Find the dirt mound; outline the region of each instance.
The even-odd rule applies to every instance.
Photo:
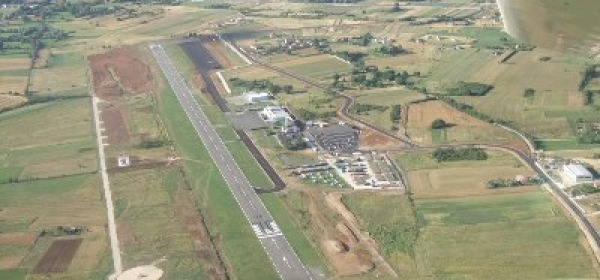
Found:
[[[96,94],[102,98],[106,98],[118,96],[125,94],[137,94],[147,92],[154,89],[154,78],[148,65],[144,63],[134,49],[129,47],[123,47],[111,51],[107,53],[92,55],[88,57],[94,81],[94,86]]]
[[[374,268],[374,263],[371,261],[369,252],[361,252],[361,249],[349,247],[344,243],[336,239],[327,239],[323,241],[324,252],[336,271],[336,276],[346,276],[359,275],[368,272]]]
[[[347,245],[342,242],[338,240],[332,240],[334,239],[330,240],[326,240],[324,243],[324,246],[326,246],[328,251],[329,250],[332,251],[336,253],[343,253],[348,251],[348,249]]]

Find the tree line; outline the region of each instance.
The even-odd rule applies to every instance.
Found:
[[[488,156],[485,150],[481,148],[471,147],[466,148],[439,148],[433,152],[432,156],[439,162],[461,161],[466,160],[476,160],[480,161],[487,160]]]

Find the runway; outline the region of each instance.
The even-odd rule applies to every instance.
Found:
[[[160,44],[150,44],[149,47],[170,85],[178,100],[207,150],[227,184],[235,199],[274,266],[281,279],[315,279],[302,263],[295,253],[244,174],[237,164],[194,98],[192,92],[183,79]]]

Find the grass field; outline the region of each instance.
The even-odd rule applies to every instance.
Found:
[[[322,55],[318,55],[301,58],[294,58],[284,62],[274,64],[274,66],[285,69],[292,73],[296,74],[316,80],[329,83],[332,76],[337,73],[341,74],[349,72],[352,70],[352,66],[329,55],[324,54]]]
[[[430,267],[426,274],[449,278],[462,277],[471,277],[476,279],[501,277],[510,278],[594,278],[598,277],[590,257],[584,248],[582,237],[572,222],[547,193],[539,190],[528,193],[489,197],[433,200],[417,200],[417,207],[419,214],[425,221],[426,226],[422,229],[417,247],[417,259]],[[562,252],[557,255],[550,252]]]
[[[26,88],[31,64],[31,60],[26,56],[0,56],[0,94],[17,94],[23,97]],[[5,103],[3,106],[4,101],[0,101],[0,109],[8,107]]]
[[[574,139],[574,133],[571,127],[573,122],[580,118],[587,119],[596,119],[596,114],[592,106],[584,105],[583,95],[577,90],[580,79],[580,73],[584,68],[587,61],[569,54],[562,54],[540,49],[536,49],[532,51],[519,52],[506,63],[498,64],[499,58],[491,55],[487,50],[465,50],[444,55],[441,62],[433,66],[431,73],[426,79],[427,88],[437,92],[443,92],[445,88],[451,87],[460,81],[478,82],[493,85],[494,89],[485,96],[481,97],[456,97],[458,101],[474,106],[476,110],[492,116],[513,122],[520,129],[539,138],[548,139]],[[528,99],[524,97],[523,92],[529,88],[535,89],[535,93],[533,98]],[[550,57],[549,61],[539,61],[543,57]]]
[[[179,188],[184,188],[180,172],[176,168],[162,169],[141,170],[124,173],[116,173],[111,176],[112,183],[113,197],[118,207],[117,215],[118,232],[123,256],[125,269],[144,264],[149,264],[165,256],[168,260],[160,265],[167,275],[175,273],[183,279],[200,278],[207,277],[201,263],[197,258],[193,238],[185,231],[185,226],[177,214],[177,206],[176,195]],[[172,266],[181,262],[186,262],[186,266]]]
[[[45,95],[49,94],[54,95],[88,95],[88,80],[86,62],[82,53],[75,51],[71,52],[67,51],[55,51],[49,57],[45,67],[34,68],[31,73],[30,87],[30,91],[36,94]]]
[[[394,124],[391,120],[390,116],[391,106],[394,105],[404,105],[410,102],[424,98],[422,94],[404,89],[400,88],[386,88],[384,89],[378,89],[357,91],[349,92],[349,94],[355,97],[355,103],[360,104],[364,104],[386,106],[390,106],[384,111],[379,111],[375,110],[367,112],[363,114],[357,115],[357,117],[382,128],[391,131]]]
[[[413,139],[420,142],[428,144],[444,142],[482,142],[507,143],[511,144],[520,143],[520,139],[512,133],[501,128],[480,120],[474,118],[449,106],[441,101],[430,101],[410,105],[408,112],[407,133]],[[434,133],[442,133],[442,131],[434,131],[431,127],[432,122],[437,119],[443,119],[448,125],[444,130],[442,136]]]
[[[244,226],[247,222],[214,164],[205,148],[201,145],[194,129],[182,110],[174,95],[169,91],[164,91],[160,96],[160,107],[161,115],[170,117],[165,119],[173,144],[184,159],[184,167],[189,181],[199,203],[205,211],[208,218],[207,222],[213,230],[213,234],[220,240],[217,245],[226,258],[226,262],[231,269],[231,272],[239,277],[243,275],[254,275],[261,279],[278,279],[266,254],[249,226]]]
[[[87,228],[81,236],[84,240],[71,265],[66,272],[54,275],[68,279],[97,279],[94,275],[105,277],[106,272],[104,256],[108,254],[106,234],[104,228],[105,221],[104,206],[100,195],[98,178],[94,175],[76,175],[59,178],[0,185],[0,202],[3,209],[0,224],[0,246],[0,263],[4,264],[1,269],[18,269],[18,271],[7,272],[0,269],[0,274],[8,273],[16,276],[28,271],[34,267],[56,237],[49,235],[37,237],[43,229],[53,230],[58,226],[78,226]],[[31,207],[31,205],[39,205],[42,207]],[[16,237],[7,239],[11,235]]]
[[[2,161],[0,165],[0,170],[12,170],[10,175],[0,171],[0,183],[10,178],[42,178],[96,171],[96,157],[94,139],[91,134],[89,100],[85,99],[79,99],[54,103],[44,104],[50,106],[39,106],[20,109],[0,116],[0,128],[3,132],[0,136],[0,157]]]
[[[534,187],[507,188],[494,190],[487,188],[486,184],[489,180],[498,179],[512,179],[518,175],[531,176],[535,174],[521,162],[510,154],[494,151],[488,151],[489,158],[484,161],[437,162],[429,153],[417,153],[403,154],[397,158],[397,164],[407,172],[411,194],[416,198],[437,198],[483,196],[500,194],[530,192]]]
[[[528,279],[581,278],[590,279],[598,277],[590,256],[584,247],[585,242],[574,224],[546,192],[540,189],[529,189],[525,192],[510,194],[494,194],[448,198],[414,199],[414,209],[407,197],[402,195],[395,196],[372,194],[346,195],[343,202],[356,214],[364,228],[375,238],[389,263],[406,278],[467,279]],[[459,173],[454,177],[462,177]]]

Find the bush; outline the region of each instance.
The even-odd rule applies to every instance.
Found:
[[[447,125],[447,124],[444,120],[440,119],[436,119],[432,122],[431,127],[433,129],[442,129],[446,127]]]
[[[448,90],[447,95],[456,96],[485,96],[493,87],[493,86],[485,84],[473,82],[465,82],[461,81],[457,86]]]
[[[529,88],[525,90],[523,95],[525,98],[530,99],[534,97],[536,91],[534,90],[535,89]]]

